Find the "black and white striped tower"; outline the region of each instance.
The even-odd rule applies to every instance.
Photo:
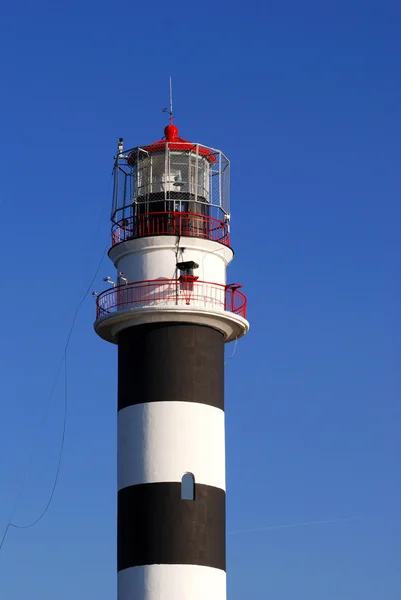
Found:
[[[224,344],[239,338],[247,332],[246,299],[238,284],[227,285],[226,269],[233,257],[229,236],[229,161],[220,151],[187,141],[178,136],[178,129],[169,122],[163,139],[153,144],[124,151],[121,138],[115,162],[115,178],[112,217],[112,244],[109,255],[117,271],[116,281],[97,297],[96,333],[118,347],[118,600],[226,600],[224,373]]]

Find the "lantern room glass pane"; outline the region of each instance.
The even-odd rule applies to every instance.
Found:
[[[167,161],[165,154],[152,154],[138,160],[137,167],[137,198],[147,197],[151,194],[163,192],[168,200],[170,193],[182,193],[190,195],[192,200],[203,202],[209,202],[209,164],[206,158],[191,152],[170,152]]]

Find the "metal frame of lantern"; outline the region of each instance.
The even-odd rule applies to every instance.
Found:
[[[229,160],[221,151],[198,144],[194,144],[178,138],[179,141],[160,141],[145,147],[136,147],[117,154],[114,167],[114,187],[111,220],[115,225],[125,219],[131,219],[140,215],[165,212],[182,212],[203,215],[228,224],[230,214],[229,199]]]

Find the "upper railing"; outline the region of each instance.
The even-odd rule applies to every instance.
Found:
[[[130,309],[150,307],[164,307],[169,308],[177,306],[189,306],[197,308],[232,312],[246,318],[246,310],[247,300],[245,295],[238,289],[242,286],[237,284],[225,285],[200,281],[196,277],[184,275],[177,279],[163,279],[140,281],[118,286],[104,291],[97,298],[97,306],[96,319],[116,312]]]
[[[112,246],[127,240],[148,236],[169,235],[195,237],[209,239],[230,246],[229,228],[228,223],[219,220],[205,215],[183,212],[156,212],[154,213],[149,213],[123,219],[113,225],[112,230]]]

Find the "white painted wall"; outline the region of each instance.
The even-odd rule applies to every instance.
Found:
[[[199,264],[199,268],[194,271],[194,275],[198,276],[199,280],[226,285],[226,268],[233,257],[233,253],[231,249],[213,241],[195,238],[184,237],[180,239],[179,248],[177,249],[176,242],[177,238],[173,236],[156,236],[131,240],[113,247],[109,254],[118,272],[123,272],[125,277],[131,282],[162,278],[177,278],[180,274],[176,269],[176,262],[193,261]]]
[[[171,401],[139,404],[121,409],[118,414],[118,490],[135,484],[162,482],[180,482],[184,472],[194,473],[196,483],[214,486],[225,490],[225,433],[224,412],[220,409],[203,404],[188,402]]]
[[[192,565],[148,565],[126,569],[118,573],[118,600],[226,600],[226,575],[225,571],[208,567]]]

